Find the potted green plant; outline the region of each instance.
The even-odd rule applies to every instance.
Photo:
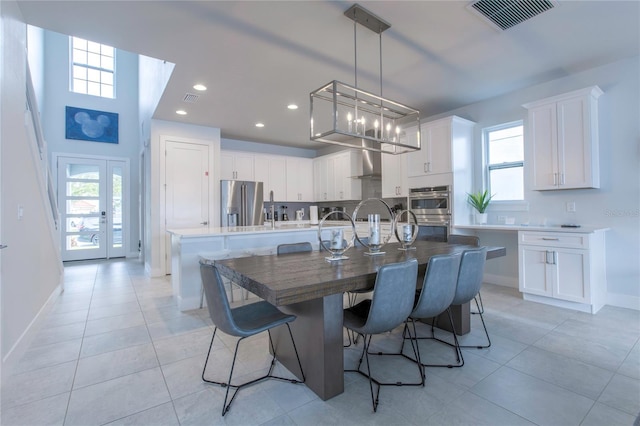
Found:
[[[477,212],[475,216],[475,220],[476,224],[487,224],[487,215],[486,210],[490,202],[494,195],[489,195],[488,190],[480,191],[474,193],[467,193],[468,196],[467,201]]]

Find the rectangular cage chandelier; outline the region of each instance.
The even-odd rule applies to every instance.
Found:
[[[310,138],[314,141],[390,154],[399,154],[421,149],[420,132],[413,132],[411,138],[407,137],[406,129],[420,125],[420,114],[418,110],[382,96],[382,48],[381,40],[382,32],[391,26],[355,3],[344,14],[354,21],[354,42],[356,33],[356,24],[359,23],[380,35],[380,95],[357,88],[357,46],[355,42],[355,85],[351,85],[335,80],[310,93]]]

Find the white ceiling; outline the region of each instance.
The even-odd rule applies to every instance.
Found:
[[[309,93],[333,79],[354,84],[354,45],[353,22],[342,14],[354,3],[339,1],[69,1],[18,1],[26,23],[64,34],[75,35],[122,49],[175,63],[175,69],[153,118],[221,128],[223,138],[270,143],[314,149],[323,146],[309,142]],[[359,1],[361,5],[392,25],[382,34],[383,96],[422,110],[421,117],[426,117],[640,53],[640,1],[590,1],[560,0],[557,7],[503,32],[494,29],[467,10],[468,1]],[[376,34],[358,25],[358,87],[379,94],[379,38]],[[183,98],[196,82],[208,87],[196,103],[184,103]],[[296,112],[286,109],[291,101],[301,106]],[[188,116],[176,116],[176,109],[187,109]],[[266,124],[261,130],[253,126],[258,120]]]

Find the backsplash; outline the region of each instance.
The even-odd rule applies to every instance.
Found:
[[[290,221],[295,220],[295,212],[300,209],[304,209],[304,220],[309,220],[309,206],[314,205],[318,205],[319,215],[321,219],[323,208],[343,207],[348,214],[352,215],[360,200],[320,202],[315,203],[307,202],[280,202],[276,201],[273,203],[278,216],[278,220],[282,220],[282,216],[285,210]],[[389,216],[381,202],[375,201],[370,201],[361,207],[358,213],[358,218],[366,218],[368,214],[380,214],[381,219],[385,219]],[[407,209],[407,202],[406,198],[384,198],[383,200],[392,208],[403,209]],[[268,213],[271,203],[267,201],[262,204]]]

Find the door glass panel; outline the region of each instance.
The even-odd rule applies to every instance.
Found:
[[[122,247],[122,178],[123,172],[122,167],[117,166],[112,168],[112,216],[111,220],[112,226],[112,247]]]
[[[67,200],[66,205],[66,213],[74,215],[98,213],[100,212],[100,203],[98,199],[73,199],[71,200]]]
[[[88,196],[99,197],[99,182],[74,181],[67,181],[67,196]]]
[[[98,165],[86,164],[68,164],[66,170],[66,177],[69,178],[83,179],[100,180],[100,171]]]

